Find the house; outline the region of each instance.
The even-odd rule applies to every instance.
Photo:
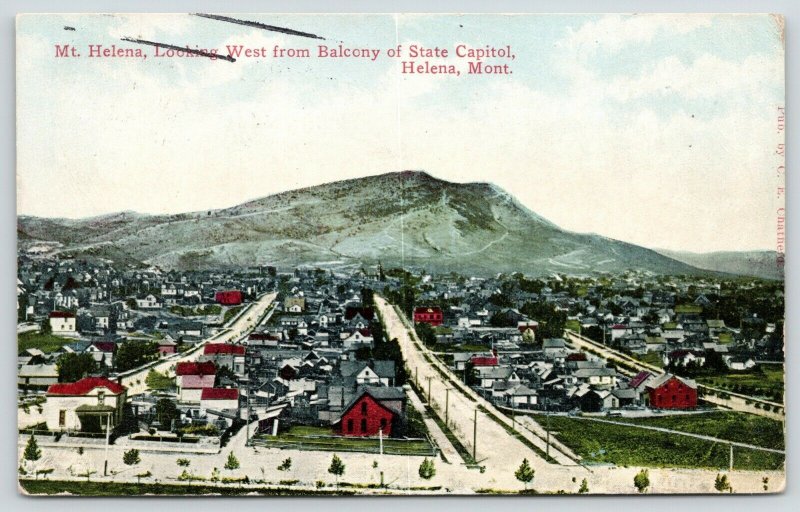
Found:
[[[58,383],[58,369],[56,364],[23,364],[18,371],[18,386],[26,388],[35,387],[43,387]]]
[[[152,294],[147,294],[136,298],[136,305],[138,309],[158,309],[162,308],[163,302],[161,298],[156,296]]]
[[[341,416],[334,424],[341,435],[350,436],[376,436],[380,434],[390,436],[397,433],[401,428],[405,418],[405,409],[406,397],[401,387],[377,387],[367,386],[360,389],[353,399],[343,409]]]
[[[179,401],[189,403],[199,403],[201,398],[202,389],[213,387],[215,382],[216,368],[213,362],[179,362],[176,366],[176,379],[179,392]]]
[[[99,365],[104,365],[109,368],[113,367],[113,362],[114,354],[118,345],[114,342],[102,341],[98,341],[86,348],[85,353],[90,353]]]
[[[518,384],[518,385],[511,387],[504,392],[503,397],[508,405],[514,408],[526,408],[538,404],[538,392],[523,384]]]
[[[413,319],[414,323],[427,323],[433,326],[440,326],[443,322],[443,312],[441,308],[437,307],[416,307],[413,312]]]
[[[647,385],[650,406],[659,409],[693,409],[697,407],[697,384],[692,380],[686,379],[667,373],[656,378]]]
[[[127,388],[106,378],[100,377],[87,377],[76,382],[55,384],[49,386],[46,393],[45,412],[45,417],[48,430],[63,431],[81,431],[98,432],[105,431],[107,425],[113,428],[122,421],[123,409],[127,396]]]
[[[215,301],[222,305],[240,305],[243,301],[243,295],[241,291],[237,290],[226,290],[222,291],[217,291],[215,294]]]
[[[204,346],[203,354],[199,359],[202,361],[212,361],[218,367],[225,367],[237,374],[242,376],[245,372],[245,347],[241,345],[226,344],[220,343],[211,343]]]
[[[726,365],[730,370],[735,371],[745,371],[751,369],[756,366],[755,362],[752,358],[746,357],[740,357],[728,357],[724,358]]]
[[[57,334],[73,334],[77,332],[76,315],[70,312],[60,311],[54,311],[49,314],[49,322],[52,333]]]
[[[158,349],[160,357],[164,357],[176,353],[177,347],[177,343],[171,339],[166,338],[158,341]]]
[[[344,318],[345,322],[351,327],[358,329],[368,328],[370,323],[374,317],[374,310],[370,307],[351,307],[346,307]]]
[[[374,339],[369,329],[357,329],[351,334],[344,332],[341,334],[343,347],[349,349],[355,346],[371,346],[374,340]]]
[[[202,389],[200,396],[200,414],[203,415],[210,409],[216,411],[226,411],[233,410],[238,411],[239,407],[239,393],[238,389],[232,388],[215,388],[211,387]]]
[[[306,305],[306,301],[305,297],[286,297],[284,301],[284,311],[291,313],[301,313],[305,311]]]

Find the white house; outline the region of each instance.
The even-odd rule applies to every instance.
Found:
[[[48,430],[60,431],[75,430],[98,432],[104,431],[108,424],[112,429],[122,421],[123,408],[127,397],[127,388],[106,378],[100,377],[87,377],[76,382],[55,384],[51,385],[47,390],[45,406],[45,417]]]
[[[49,316],[49,322],[51,330],[54,334],[75,334],[77,329],[76,322],[76,318],[73,313],[61,311],[52,311]]]

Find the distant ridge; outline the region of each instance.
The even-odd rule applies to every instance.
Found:
[[[326,267],[372,264],[399,265],[403,262],[437,272],[451,271],[490,275],[499,272],[521,272],[531,275],[543,275],[555,272],[580,275],[636,269],[661,274],[701,273],[695,266],[645,248],[593,234],[579,234],[564,230],[524,206],[506,191],[490,183],[453,183],[438,179],[423,171],[402,171],[339,181],[271,195],[228,208],[172,215],[148,215],[126,212],[76,220],[18,216],[18,239],[21,251],[46,241],[62,244],[55,252],[66,256],[103,258],[158,265],[164,268],[215,268],[269,264],[281,266],[308,265]]]

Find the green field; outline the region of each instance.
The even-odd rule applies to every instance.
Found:
[[[557,438],[583,458],[585,463],[611,463],[621,466],[675,467],[720,469],[729,467],[729,445],[631,427],[601,423],[562,416],[551,416],[550,421],[550,429]],[[777,469],[783,466],[784,455],[742,448],[734,448],[734,468],[739,469],[762,470]]]
[[[225,313],[223,319],[223,323],[227,324],[228,322],[242,310],[244,306],[237,306],[229,308]]]
[[[750,444],[775,449],[783,450],[785,446],[784,431],[783,423],[772,419],[751,414],[728,411],[720,411],[711,413],[644,418],[614,418],[613,421],[664,428],[690,433],[706,435],[732,441]]]
[[[34,348],[39,349],[46,353],[53,352],[65,345],[73,343],[77,340],[57,336],[50,334],[44,334],[37,332],[28,332],[18,335],[18,351],[19,353],[30,348]]]
[[[264,495],[282,496],[303,495],[353,495],[353,491],[332,489],[328,490],[305,488],[301,489],[293,488],[240,487],[236,484],[222,485],[195,485],[131,483],[70,481],[20,479],[19,483],[27,493],[39,495],[49,495],[65,493],[88,496],[121,496],[144,495],[199,495],[208,494],[231,495],[241,495],[253,493]]]
[[[698,377],[697,381],[701,383],[727,390],[779,402],[783,402],[784,384],[784,368],[780,365],[760,365],[750,371],[734,373],[716,376]]]
[[[175,305],[169,308],[169,312],[182,316],[195,316],[216,315],[220,314],[222,310],[221,306],[214,304],[209,304],[207,305],[194,307],[190,307]]]
[[[634,358],[645,363],[655,366],[660,368],[664,366],[662,357],[659,353],[653,352],[648,352],[643,355],[633,355]]]
[[[337,436],[330,428],[306,426],[293,426],[287,432],[281,433],[276,436],[266,435],[259,435],[254,438],[253,443],[273,448],[285,448],[310,450],[379,453],[379,439],[375,438],[349,437]],[[383,438],[383,449],[385,454],[430,456],[434,454],[434,449],[427,440],[409,440],[390,438]]]

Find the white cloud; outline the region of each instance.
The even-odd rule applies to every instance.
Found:
[[[591,21],[584,24],[576,31],[569,30],[567,36],[561,45],[562,47],[583,54],[586,58],[599,49],[611,52],[617,52],[629,45],[650,42],[661,31],[678,36],[692,31],[698,28],[710,26],[714,15],[702,14],[609,14],[596,21]]]

